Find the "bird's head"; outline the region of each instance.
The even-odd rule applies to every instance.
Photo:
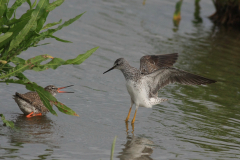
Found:
[[[127,63],[128,65],[128,63],[124,58],[121,58],[117,59],[114,63],[113,67],[103,73],[104,74],[114,69],[119,69],[120,70],[124,68]]]
[[[57,88],[57,87],[53,85],[48,85],[50,86],[46,86],[44,89],[49,92],[54,96],[58,93],[74,93],[74,92],[60,91],[61,89],[73,86],[73,85],[68,86],[64,87]]]

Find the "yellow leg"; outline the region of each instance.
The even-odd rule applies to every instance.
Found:
[[[131,104],[128,115],[126,118],[125,122],[128,122],[129,116],[130,118],[131,111],[133,104],[132,98],[131,100]]]
[[[134,134],[134,123],[131,123],[132,129],[132,134]]]
[[[128,122],[128,118],[129,119],[132,107],[130,107],[128,115],[126,118],[125,122]]]
[[[128,136],[128,129],[129,131],[128,126],[128,122],[126,121],[125,123],[126,127],[126,132]]]
[[[135,122],[136,112],[137,114],[137,110],[136,108],[134,116],[131,123],[133,124]]]

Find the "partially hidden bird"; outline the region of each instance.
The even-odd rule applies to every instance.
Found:
[[[13,94],[13,98],[18,105],[20,109],[23,113],[27,115],[26,117],[29,118],[36,116],[41,116],[47,114],[49,111],[44,105],[40,98],[40,97],[37,92],[28,92],[24,94],[19,94],[21,93],[16,92],[14,96]],[[68,86],[64,87],[57,88],[57,87],[53,85],[49,85],[43,88],[54,96],[58,93],[73,93],[75,92],[59,91],[62,89],[73,86],[73,85]],[[50,102],[51,105],[53,105],[53,102]]]
[[[135,110],[134,116],[131,123],[133,124],[135,121],[137,111],[139,107],[152,108],[153,105],[160,104],[168,99],[158,98],[158,91],[165,86],[172,83],[178,83],[186,85],[203,85],[213,83],[217,82],[216,81],[194,74],[172,67],[176,61],[178,57],[178,53],[170,53],[172,54],[154,55],[148,55],[141,57],[140,62],[140,69],[135,68],[130,65],[124,58],[120,58],[115,61],[113,67],[103,73],[104,74],[114,69],[119,69],[123,74],[126,80],[126,87],[131,98],[131,105],[127,117],[125,121],[128,122],[133,104],[135,104],[136,109]]]

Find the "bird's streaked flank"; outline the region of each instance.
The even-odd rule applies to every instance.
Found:
[[[200,76],[172,67],[172,66],[176,61],[178,57],[178,53],[171,53],[173,54],[157,55],[151,55],[143,56],[140,60],[140,69],[135,68],[131,66],[124,58],[120,58],[115,61],[113,67],[103,73],[104,74],[114,69],[118,69],[121,70],[126,80],[126,86],[131,98],[131,104],[128,115],[125,121],[127,122],[130,116],[131,110],[134,103],[136,107],[135,113],[131,123],[134,123],[137,111],[139,106],[141,107],[152,108],[152,105],[158,104],[167,100],[168,99],[158,98],[158,91],[162,88],[167,85],[175,82],[186,85],[200,85],[214,83],[217,81]]]
[[[27,115],[26,117],[30,118],[34,116],[40,116],[44,115],[49,111],[44,105],[39,96],[37,92],[28,92],[24,94],[19,94],[21,93],[16,92],[14,96],[13,94],[13,98],[18,105],[20,109],[23,113]],[[58,93],[75,93],[73,92],[59,91],[62,89],[73,86],[73,85],[58,88],[53,85],[50,85],[44,88],[44,89],[50,93],[54,96]],[[50,103],[52,105],[53,105],[51,101]]]

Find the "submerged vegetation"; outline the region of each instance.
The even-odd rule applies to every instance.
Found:
[[[240,24],[240,1],[238,0],[212,0],[213,3],[216,10],[215,13],[208,17],[216,24],[225,25],[235,26],[239,26]],[[174,26],[178,26],[180,22],[181,18],[181,7],[183,0],[179,0],[176,4],[175,13],[174,11],[173,20]],[[199,4],[200,0],[195,0],[195,11],[198,11],[200,7]],[[200,13],[197,12],[193,14],[195,15],[195,16]]]
[[[61,19],[57,22],[45,24],[49,12],[53,10],[64,2],[64,0],[57,0],[52,3],[49,3],[49,0],[39,0],[37,4],[37,0],[35,0],[32,4],[30,0],[16,0],[14,4],[9,8],[9,0],[1,0],[0,3],[0,82],[8,84],[9,83],[14,83],[18,84],[25,85],[27,89],[32,91],[36,91],[39,95],[44,104],[49,110],[52,114],[57,115],[50,104],[51,100],[58,109],[58,110],[66,114],[78,116],[73,110],[61,103],[47,91],[36,83],[29,80],[23,73],[25,70],[42,71],[46,70],[50,68],[55,69],[62,65],[74,64],[75,65],[81,64],[84,60],[88,58],[92,53],[96,51],[98,47],[91,49],[85,53],[79,55],[73,59],[65,60],[46,54],[30,58],[26,60],[18,57],[22,52],[27,50],[30,47],[35,47],[43,45],[47,45],[49,43],[41,44],[38,43],[46,38],[52,38],[60,42],[69,43],[70,41],[62,39],[53,35],[57,31],[69,25],[80,18],[84,13],[82,13],[71,19],[63,23]],[[15,14],[18,7],[20,7],[24,3],[28,3],[29,8],[20,18],[16,18]],[[13,123],[6,120],[4,116],[0,114],[2,120],[7,126],[14,127]],[[50,59],[49,63],[41,64],[41,63]],[[52,28],[57,25],[58,27]]]

